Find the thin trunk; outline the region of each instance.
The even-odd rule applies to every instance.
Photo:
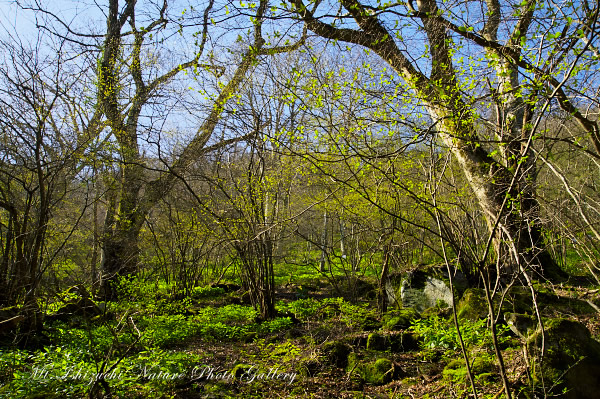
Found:
[[[13,250],[14,237],[13,228],[13,213],[9,211],[9,217],[5,239],[1,263],[0,264],[0,304],[4,305],[8,305],[10,301],[10,288],[9,281],[11,281],[10,273],[11,269],[10,255]]]
[[[379,282],[378,297],[378,306],[380,314],[383,314],[387,311],[388,303],[386,287],[388,283],[389,267],[390,258],[391,254],[391,246],[389,243],[384,249],[384,258]]]
[[[97,187],[95,187],[95,194],[93,208],[93,244],[92,253],[90,261],[91,271],[90,270],[91,276],[91,290],[92,296],[95,296],[97,290],[98,276],[97,264],[100,248],[100,239],[98,217],[98,203],[99,199]]]
[[[340,218],[339,222],[340,232],[340,250],[342,258],[346,258],[345,241],[345,230],[344,221]]]
[[[321,256],[319,268],[321,272],[325,272],[326,270],[326,265],[327,255],[326,251],[327,245],[327,231],[328,219],[328,215],[327,211],[324,212],[323,223],[323,227],[321,241]]]

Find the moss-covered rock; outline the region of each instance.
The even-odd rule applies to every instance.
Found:
[[[360,326],[360,328],[364,331],[371,331],[379,329],[382,327],[382,322],[372,317],[366,317],[365,319],[361,321]]]
[[[464,359],[457,359],[450,362],[444,369],[442,373],[445,379],[446,379],[453,383],[468,382],[468,371]],[[472,360],[471,365],[471,371],[475,379],[480,379],[484,378],[489,379],[489,375],[494,371],[495,367],[494,362],[490,359],[486,357],[479,357]]]
[[[253,367],[253,366],[245,364],[236,364],[231,371],[231,374],[234,379],[239,380],[242,376],[250,371]]]
[[[367,350],[378,351],[406,352],[419,350],[419,339],[415,334],[404,331],[402,332],[375,332],[368,335],[366,342],[366,346]]]
[[[339,277],[334,281],[330,290],[330,294],[333,296],[342,296],[344,299],[352,301],[361,298],[372,299],[376,298],[377,293],[375,284],[370,281],[353,276],[349,277]]]
[[[431,307],[440,306],[449,306],[452,302],[452,293],[450,289],[448,274],[446,266],[426,266],[402,273],[390,275],[385,286],[388,302],[392,306],[397,306],[405,308],[414,308],[421,312]],[[454,283],[454,287],[459,294],[467,287],[467,280],[462,273],[458,272],[453,277]]]
[[[486,318],[488,314],[488,305],[485,296],[485,292],[483,289],[473,288],[468,288],[464,293],[457,307],[457,316],[461,319],[472,321],[475,321]]]
[[[530,313],[530,314],[534,312],[533,305],[530,288],[523,286],[512,286],[505,295],[503,305],[503,312],[506,313],[508,312],[521,314]]]
[[[563,314],[565,313],[569,314],[582,315],[595,314],[596,310],[587,301],[574,297],[560,296],[553,292],[542,284],[538,283],[533,286],[536,293],[536,300],[540,309],[543,314]],[[503,312],[520,313],[527,313],[532,314],[535,312],[530,288],[523,286],[513,286],[508,290],[503,303]]]
[[[413,308],[405,308],[397,310],[387,313],[383,318],[383,328],[390,331],[407,329],[412,325],[414,321],[420,318],[419,313]]]
[[[392,335],[391,338],[390,348],[392,352],[405,352],[416,351],[420,349],[420,342],[416,334],[407,332],[402,332],[404,333]]]
[[[342,368],[346,367],[348,363],[348,357],[352,350],[350,346],[345,343],[338,341],[332,341],[324,344],[322,348],[322,352],[325,360],[328,364],[331,364],[336,366]]]
[[[511,313],[504,313],[504,319],[509,327],[516,335],[522,339],[526,340],[533,334],[537,331],[538,327],[538,322],[535,317],[527,314]]]
[[[361,362],[356,354],[353,354],[349,356],[348,372],[355,373],[366,383],[374,385],[381,385],[386,384],[399,377],[402,371],[390,360],[386,358],[380,358],[374,361],[366,362]]]
[[[531,335],[527,341],[527,346],[533,369],[532,374],[535,383],[539,386],[544,381],[547,387],[551,382],[551,394],[558,394],[564,398],[592,399],[597,398],[600,391],[600,343],[591,338],[590,332],[585,326],[578,322],[566,319],[550,319],[544,321],[545,338],[540,329]],[[542,341],[546,352],[541,356]]]
[[[297,368],[299,375],[303,377],[313,377],[317,375],[320,371],[322,367],[322,363],[315,359],[309,358],[311,359],[305,359],[300,362]]]
[[[368,335],[367,342],[367,350],[382,351],[389,349],[390,343],[388,337],[380,333],[375,332]]]

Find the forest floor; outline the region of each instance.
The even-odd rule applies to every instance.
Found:
[[[287,284],[277,289],[278,318],[263,322],[233,284],[214,287],[200,287],[188,296],[139,282],[131,291],[131,300],[119,304],[107,303],[103,314],[92,318],[75,314],[68,317],[49,317],[45,324],[44,339],[37,348],[20,348],[8,345],[0,348],[0,397],[13,398],[111,397],[118,398],[464,398],[473,396],[451,310],[442,306],[417,314],[406,309],[391,308],[384,314],[378,313],[375,286],[364,281],[354,290],[349,287],[333,290],[328,282],[316,279],[303,284]],[[597,341],[600,337],[600,317],[597,285],[576,283],[556,286],[539,285],[542,314],[547,318],[565,318],[583,323]],[[499,399],[505,394],[488,323],[485,318],[460,319],[460,328],[473,373],[477,397]],[[498,339],[512,394],[539,389],[529,372],[524,341],[501,322],[498,326]],[[48,314],[60,314],[60,308],[81,299],[68,295],[47,309]]]
[[[329,289],[318,289],[319,281],[305,294],[305,287],[279,288],[278,297],[282,303],[294,304],[300,290],[307,299],[316,298],[319,308],[306,317],[299,316],[293,326],[280,332],[271,334],[252,342],[217,342],[200,339],[188,342],[187,348],[200,354],[216,369],[230,371],[238,364],[250,364],[258,368],[229,381],[202,380],[177,393],[178,397],[203,398],[207,397],[332,398],[458,398],[472,397],[472,388],[467,377],[459,368],[458,372],[447,372],[448,365],[462,358],[462,353],[449,338],[445,343],[438,335],[448,334],[455,338],[449,309],[430,309],[421,320],[436,319],[435,323],[422,322],[418,330],[422,337],[418,333],[419,345],[408,350],[395,350],[391,347],[370,348],[368,341],[371,334],[391,334],[385,327],[385,316],[344,307],[324,305],[322,300],[336,297]],[[392,361],[394,369],[394,377],[380,382],[365,381],[365,376],[354,367],[331,359],[331,343],[342,342],[363,361],[385,358]],[[507,329],[503,329],[503,354],[507,375],[514,393],[521,388],[526,392],[528,385],[528,372],[523,343]],[[476,358],[494,359],[487,326],[483,321],[477,325],[464,325],[463,338],[473,344],[467,349],[471,363]],[[488,368],[477,372],[475,384],[479,397],[496,399],[504,396],[504,388],[501,382],[497,361],[492,360]],[[597,341],[600,337],[600,312],[580,312],[564,306],[547,306],[543,315],[549,317],[565,317],[582,323],[588,328]],[[553,295],[562,298],[597,298],[598,289],[566,285],[551,288]],[[271,371],[296,374],[292,382],[278,380]],[[376,300],[369,300],[357,306],[361,309],[376,309]],[[406,331],[415,332],[410,326]],[[441,320],[443,326],[435,324]],[[365,324],[365,318],[372,318]]]

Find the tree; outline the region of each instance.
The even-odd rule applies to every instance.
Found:
[[[550,106],[556,104],[573,118],[586,133],[590,149],[598,154],[600,139],[598,123],[581,109],[596,100],[575,101],[572,95],[584,89],[578,81],[597,61],[597,27],[598,5],[585,4],[581,9],[556,10],[552,5],[533,0],[515,3],[496,0],[481,2],[481,7],[469,6],[467,10],[445,3],[441,6],[434,0],[402,3],[370,4],[354,0],[340,0],[339,13],[329,14],[329,10],[318,12],[321,3],[316,3],[311,7],[300,0],[292,0],[293,9],[314,33],[331,40],[352,43],[372,51],[393,68],[416,99],[427,111],[440,141],[449,149],[460,166],[486,218],[488,229],[494,236],[495,249],[498,257],[507,251],[512,255],[513,265],[523,271],[528,264],[550,275],[558,272],[552,259],[544,248],[538,205],[535,196],[536,167],[532,147],[537,136],[539,121]],[[493,113],[486,113],[484,106],[496,108]],[[505,271],[511,271],[512,267],[505,261]]]
[[[67,234],[61,234],[53,228],[53,218],[71,188],[70,183],[81,167],[82,144],[85,140],[83,130],[69,124],[70,119],[77,116],[71,105],[74,95],[80,83],[80,75],[66,66],[67,61],[59,52],[65,41],[57,41],[58,52],[48,54],[42,46],[46,37],[41,33],[35,45],[31,46],[14,34],[12,41],[1,41],[2,63],[0,71],[0,304],[7,306],[20,306],[24,315],[22,331],[26,336],[41,326],[40,310],[38,300],[40,283],[77,224],[70,226]],[[55,238],[52,243],[49,238],[52,234]]]
[[[116,297],[115,284],[121,276],[133,275],[138,268],[139,256],[138,238],[146,217],[155,204],[169,192],[178,178],[204,153],[218,147],[242,139],[232,138],[207,146],[224,110],[224,104],[237,94],[247,74],[262,56],[295,49],[303,39],[295,45],[267,46],[262,30],[267,10],[267,1],[249,5],[233,17],[249,32],[249,42],[243,45],[239,55],[234,54],[234,67],[229,76],[227,68],[216,63],[214,51],[217,43],[210,42],[210,30],[227,28],[224,24],[221,28],[214,18],[226,21],[232,17],[214,9],[214,1],[208,1],[202,13],[197,14],[194,7],[183,11],[184,17],[172,17],[173,9],[179,5],[165,0],[156,5],[150,5],[150,13],[134,0],[110,0],[106,9],[106,29],[103,35],[80,33],[53,13],[37,5],[32,9],[58,23],[58,28],[50,28],[56,35],[65,36],[75,43],[93,41],[83,45],[90,51],[98,51],[96,107],[106,119],[106,124],[118,150],[115,159],[120,169],[119,181],[114,184],[116,203],[108,207],[102,240],[102,292],[107,299]],[[155,118],[164,121],[166,117],[152,114],[167,85],[184,73],[193,73],[203,86],[211,79],[215,81],[216,92],[204,94],[212,98],[207,105],[207,111],[192,137],[177,153],[166,156],[159,130],[154,147],[163,165],[156,173],[143,155],[148,149],[143,146],[143,122]],[[162,71],[152,57],[179,34],[188,34],[190,27],[197,28],[184,39],[195,42],[195,48],[188,58]],[[229,80],[224,81],[219,79],[228,76]],[[99,44],[92,42],[101,37]]]

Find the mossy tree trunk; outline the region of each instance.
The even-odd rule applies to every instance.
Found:
[[[206,7],[202,24],[203,33],[201,42],[194,58],[149,81],[144,80],[148,72],[143,69],[144,61],[142,56],[145,43],[155,30],[161,30],[167,22],[166,1],[156,20],[141,29],[136,26],[136,1],[127,1],[121,12],[118,0],[110,0],[102,55],[99,62],[97,96],[99,106],[107,120],[107,124],[118,144],[120,177],[114,185],[115,199],[107,213],[102,241],[102,267],[101,295],[114,300],[118,295],[116,288],[119,278],[134,274],[138,268],[139,252],[139,235],[146,217],[155,204],[165,196],[193,163],[206,152],[248,138],[240,137],[222,141],[211,147],[206,146],[220,119],[226,103],[239,89],[247,73],[261,56],[294,50],[304,41],[303,37],[297,44],[275,48],[263,48],[265,41],[262,37],[260,28],[267,3],[262,1],[256,11],[254,40],[243,55],[230,80],[222,87],[214,105],[198,129],[194,137],[171,165],[157,178],[150,177],[138,143],[139,137],[139,121],[142,110],[156,94],[157,90],[166,84],[182,71],[198,67],[213,68],[209,65],[200,65],[199,61],[208,37],[209,18],[214,2],[210,1]],[[128,106],[124,106],[121,99],[126,95],[120,86],[124,68],[128,76],[132,80],[134,93],[129,98]],[[128,63],[122,63],[124,48],[130,49]]]
[[[536,70],[540,79],[549,81],[560,101],[561,107],[577,110],[561,90],[561,85],[547,72],[538,70],[521,55],[522,43],[532,37],[529,31],[536,5],[535,1],[527,1],[515,8],[516,19],[512,21],[505,45],[498,41],[497,32],[502,21],[499,0],[486,1],[487,7],[482,35],[474,33],[470,27],[458,26],[448,19],[435,0],[419,0],[415,9],[412,1],[406,3],[404,12],[396,13],[397,4],[373,9],[356,0],[340,0],[340,6],[346,10],[358,27],[345,28],[321,21],[316,15],[316,8],[307,7],[301,0],[293,0],[296,11],[312,31],[325,38],[353,43],[372,50],[390,65],[426,108],[434,124],[437,137],[450,151],[462,169],[487,222],[489,233],[493,235],[497,256],[510,255],[500,261],[503,273],[521,272],[529,267],[537,271],[552,275],[559,273],[557,265],[544,247],[538,204],[535,197],[535,164],[530,149],[533,131],[533,118],[536,104],[549,98],[535,85],[525,85],[518,81],[524,70]],[[499,87],[490,89],[496,105],[497,122],[493,129],[498,141],[494,146],[481,132],[481,119],[471,105],[474,97],[465,91],[460,71],[453,66],[453,57],[458,47],[454,44],[456,35],[478,47],[486,54],[488,67],[496,72],[490,76]],[[400,36],[395,35],[390,23],[378,17],[379,12],[397,20],[397,26],[416,23],[415,32],[422,32],[428,52],[423,59],[429,60],[427,76],[422,66],[416,62]],[[597,132],[596,123],[581,117],[582,122],[593,125],[592,133]]]

